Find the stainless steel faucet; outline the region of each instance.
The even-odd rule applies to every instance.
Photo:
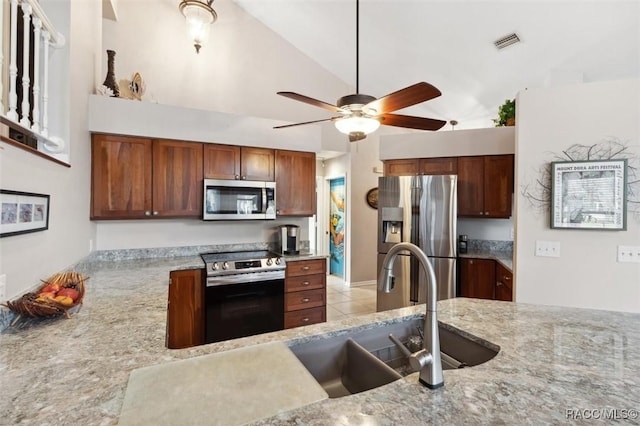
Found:
[[[388,252],[384,259],[382,268],[378,277],[378,289],[388,293],[392,290],[393,272],[393,266],[398,253],[402,251],[408,251],[416,257],[424,269],[427,275],[427,297],[424,330],[423,349],[409,356],[409,361],[414,371],[420,371],[419,380],[422,384],[431,389],[435,389],[444,385],[442,366],[440,356],[440,346],[437,316],[436,302],[437,284],[433,268],[424,252],[414,244],[403,242],[394,245]]]

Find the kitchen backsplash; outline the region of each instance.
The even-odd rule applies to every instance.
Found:
[[[280,248],[278,243],[271,243],[258,242],[254,243],[231,244],[172,247],[133,249],[102,250],[91,253],[86,260],[93,261],[113,261],[152,258],[194,256],[203,253],[266,250],[277,252]],[[300,251],[309,251],[309,240],[300,242]]]
[[[468,251],[480,251],[503,252],[513,252],[513,241],[489,240],[468,240]]]

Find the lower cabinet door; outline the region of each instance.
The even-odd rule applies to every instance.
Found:
[[[296,310],[305,309],[323,306],[326,304],[325,289],[321,287],[321,289],[302,291],[294,292],[285,294],[285,312]]]
[[[326,321],[326,307],[324,306],[314,308],[295,311],[285,313],[284,324],[285,329],[293,328],[312,324],[321,323]]]

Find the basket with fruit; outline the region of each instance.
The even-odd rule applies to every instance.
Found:
[[[84,282],[88,279],[81,274],[76,272],[66,272],[53,275],[48,279],[43,281],[43,285],[36,291],[25,294],[15,301],[7,301],[4,305],[20,316],[35,318],[58,316],[63,314],[68,318],[70,309],[81,304],[84,296],[85,290]]]

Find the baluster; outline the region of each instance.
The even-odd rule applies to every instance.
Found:
[[[17,61],[17,30],[18,8],[18,0],[11,0],[10,9],[10,54],[9,77],[9,110],[6,116],[13,121],[18,121],[17,106],[17,76],[18,72]]]
[[[50,34],[48,30],[44,30],[42,34],[44,42],[44,55],[43,77],[44,81],[43,85],[42,108],[43,112],[42,127],[41,135],[48,138],[48,101],[49,71],[49,56]]]
[[[22,93],[21,115],[20,124],[27,128],[30,128],[29,112],[30,114],[29,93],[29,83],[30,85],[29,71],[30,26],[32,9],[30,4],[23,2],[22,5],[24,28],[23,35],[23,58]]]
[[[40,100],[40,82],[39,84],[40,76],[40,71],[39,67],[40,57],[40,43],[42,42],[41,38],[42,20],[35,16],[33,20],[34,26],[34,71],[33,94],[33,109],[32,114],[33,124],[31,128],[34,133],[39,133],[40,129],[40,112],[39,108]]]

